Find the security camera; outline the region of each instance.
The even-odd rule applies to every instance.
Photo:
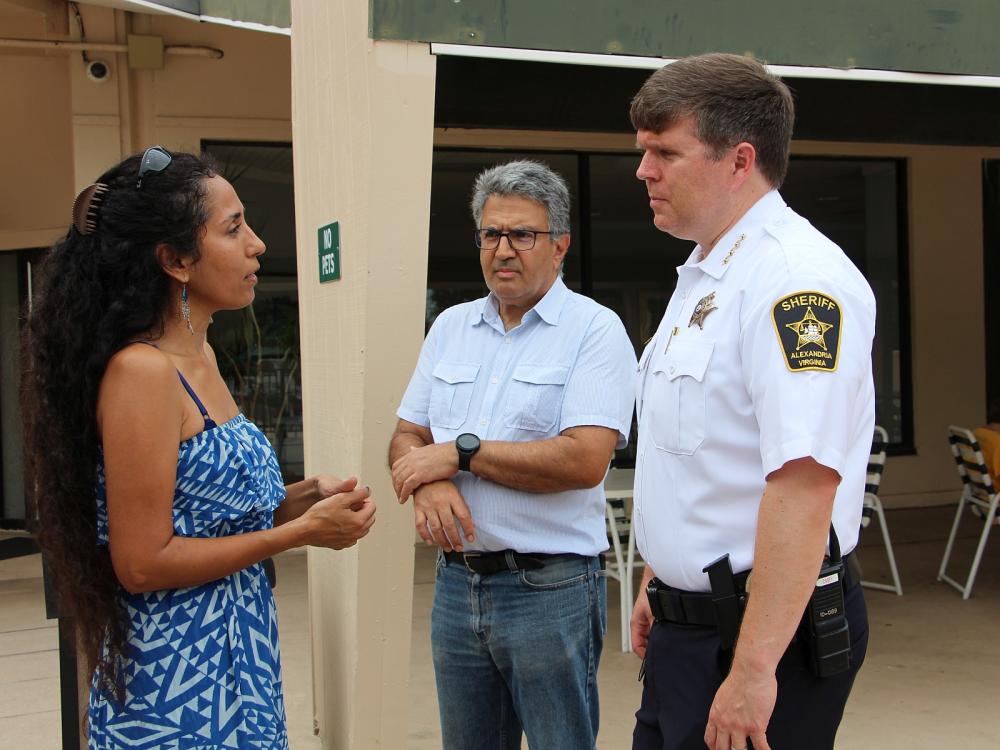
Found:
[[[91,60],[86,63],[86,74],[87,78],[95,82],[100,83],[106,82],[110,78],[111,72],[111,67],[107,62],[100,60]]]

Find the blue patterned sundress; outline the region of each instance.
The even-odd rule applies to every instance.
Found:
[[[283,749],[288,747],[275,604],[262,564],[258,563],[221,579],[197,587],[133,594],[120,590],[128,616],[129,659],[125,663],[125,699],[123,705],[98,690],[96,674],[90,689],[88,750],[190,749],[215,750],[238,748]],[[188,537],[224,537],[273,527],[273,512],[286,496],[275,453],[263,433],[241,414],[217,427],[185,381],[181,378],[205,417],[206,430],[180,444],[173,507],[174,533]],[[106,493],[102,458],[97,475],[98,543],[108,544]]]

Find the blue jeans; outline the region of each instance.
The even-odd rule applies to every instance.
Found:
[[[606,579],[598,558],[578,558],[555,562],[533,571],[504,571],[486,576],[475,575],[460,563],[447,563],[439,553],[431,628],[432,648],[440,710],[444,750],[519,750],[523,730],[531,748],[541,750],[593,750],[599,725],[597,673],[606,627]]]

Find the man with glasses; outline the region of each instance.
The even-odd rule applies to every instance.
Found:
[[[399,422],[389,448],[394,484],[401,503],[412,496],[417,530],[425,542],[440,546],[431,632],[444,749],[520,748],[522,730],[533,748],[577,750],[595,747],[599,716],[596,677],[606,623],[606,587],[601,554],[607,547],[603,481],[615,448],[626,445],[632,417],[636,359],[622,323],[613,312],[566,288],[559,273],[570,242],[570,202],[566,181],[543,164],[519,160],[485,170],[476,181],[472,203],[476,245],[489,296],[444,310],[429,332],[398,413]]]
[[[645,683],[634,735],[634,750],[774,750],[831,748],[853,681],[865,655],[868,627],[864,598],[850,556],[857,542],[874,420],[871,350],[875,323],[875,297],[862,274],[839,248],[786,205],[778,192],[787,170],[794,112],[789,89],[752,58],[714,53],[678,61],[653,73],[633,99],[630,112],[641,156],[636,176],[645,183],[655,227],[698,245],[678,271],[677,285],[657,332],[640,359],[638,402],[639,424],[634,516],[637,544],[647,564],[643,589],[634,607],[631,631],[636,653],[644,657]]]

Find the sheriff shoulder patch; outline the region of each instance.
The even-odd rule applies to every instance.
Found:
[[[812,370],[833,371],[837,369],[842,318],[842,311],[839,303],[823,293],[812,291],[802,291],[783,297],[776,302],[772,310],[772,320],[788,369],[793,372]]]

